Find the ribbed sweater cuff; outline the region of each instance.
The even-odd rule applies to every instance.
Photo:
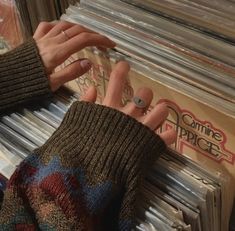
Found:
[[[37,47],[35,41],[32,39],[17,48],[5,54],[0,56],[0,112],[1,114],[4,110],[12,108],[23,103],[37,99],[47,98],[51,93],[47,76],[46,72]]]
[[[54,155],[59,155],[61,163],[67,167],[80,167],[86,171],[105,177],[111,178],[117,182],[124,183],[130,174],[143,169],[141,166],[145,166],[151,163],[165,150],[166,146],[163,140],[151,130],[131,117],[114,109],[99,105],[83,102],[75,102],[68,111],[61,125],[44,146],[36,150],[43,162],[49,162]]]

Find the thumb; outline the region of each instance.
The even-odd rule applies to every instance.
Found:
[[[84,96],[81,97],[81,101],[92,102],[94,103],[96,100],[97,95],[97,91],[95,87],[94,86],[90,86],[86,92]]]

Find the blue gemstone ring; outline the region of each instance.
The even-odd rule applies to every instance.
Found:
[[[137,96],[135,96],[135,98],[134,96],[132,100],[137,108],[142,108],[140,109],[146,108],[146,104],[144,100]]]

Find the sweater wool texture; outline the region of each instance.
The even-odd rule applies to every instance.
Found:
[[[33,39],[23,44],[17,48],[3,55],[0,55],[0,113],[2,114],[12,108],[16,110],[17,107],[30,101],[42,100],[44,98],[49,97],[51,93],[48,80],[45,69],[34,40]]]
[[[22,162],[8,182],[0,212],[0,230],[64,230],[131,230],[135,224],[136,206],[139,199],[139,191],[141,183],[146,171],[154,162],[160,154],[164,152],[166,147],[162,139],[151,130],[133,118],[117,110],[104,106],[86,102],[74,102],[67,112],[60,126],[43,146],[37,149]],[[51,94],[45,70],[35,43],[32,39],[20,47],[0,57],[0,112],[4,113],[4,109],[11,109],[26,102],[47,97]]]

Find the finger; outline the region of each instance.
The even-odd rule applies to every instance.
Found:
[[[86,47],[93,46],[105,47],[109,48],[113,48],[116,44],[108,38],[104,36],[98,34],[83,32],[78,35],[70,39],[66,42],[59,45],[59,48],[61,52],[60,57],[61,58],[67,57],[67,58],[72,54],[81,50]]]
[[[41,22],[38,26],[33,36],[34,39],[37,40],[41,38],[47,34],[56,24],[56,22]]]
[[[115,66],[110,76],[110,77],[106,93],[103,103],[103,105],[116,108],[120,107],[122,104],[122,95],[124,87],[126,82],[126,78],[130,68],[129,64],[126,62],[122,61],[115,65]]]
[[[168,111],[167,105],[164,103],[159,103],[146,115],[143,121],[143,125],[144,124],[150,128],[150,129],[155,130],[164,122],[167,117],[169,112]]]
[[[142,116],[145,111],[147,110],[151,103],[153,97],[153,93],[151,89],[143,87],[143,88],[138,89],[132,101],[125,106],[122,111],[126,114],[127,114],[135,118]]]
[[[74,26],[75,24],[76,26],[76,24],[64,21],[61,21],[59,22],[49,31],[45,37],[49,38],[54,37],[55,37],[60,34],[61,34],[61,31],[64,31]]]
[[[94,33],[98,34],[97,33],[84,27],[80,25],[75,25],[71,27],[66,30],[61,30],[59,34],[55,37],[55,41],[58,43],[62,43],[68,40],[69,39],[73,38],[74,36],[79,35],[79,34],[85,32],[90,33]],[[64,31],[64,33],[60,33],[63,31]]]
[[[72,80],[82,75],[88,71],[91,67],[92,65],[90,61],[86,59],[81,59],[83,60],[79,60],[67,66],[63,69],[50,75],[49,80],[51,88],[52,92],[53,91],[57,90],[60,86],[67,82]]]
[[[97,91],[95,87],[94,86],[90,86],[86,92],[84,96],[81,97],[81,101],[92,102],[93,104],[96,100],[97,96]]]
[[[177,134],[175,130],[171,129],[169,130],[168,130],[164,132],[163,132],[160,134],[159,135],[165,143],[166,145],[170,145],[174,143],[175,141],[176,143],[177,138]]]
[[[97,49],[103,52],[107,52],[107,48],[101,47],[97,47]]]

